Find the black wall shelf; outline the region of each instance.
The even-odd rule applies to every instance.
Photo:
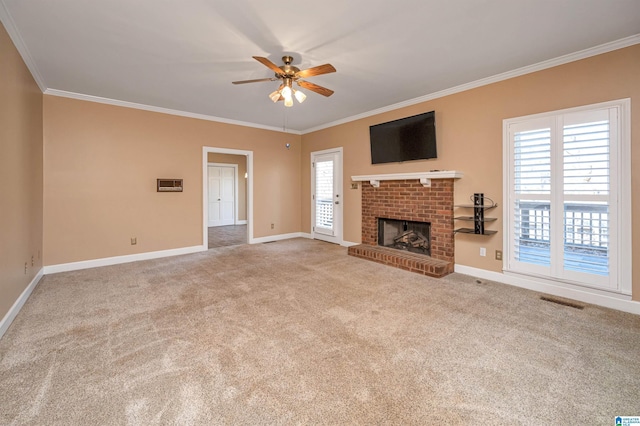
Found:
[[[475,224],[473,228],[459,228],[454,230],[454,233],[458,233],[482,235],[492,235],[497,233],[497,231],[491,230],[485,230],[484,226],[486,222],[492,222],[497,220],[497,218],[485,217],[485,211],[497,207],[497,204],[493,203],[485,206],[483,193],[475,193],[473,196],[473,205],[457,205],[454,207],[465,208],[473,208],[473,216],[462,216],[454,217],[455,220],[467,221],[471,221]]]

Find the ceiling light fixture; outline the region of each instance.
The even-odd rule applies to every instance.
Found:
[[[300,103],[304,102],[305,98],[306,100],[306,95],[302,92],[299,90],[294,90],[294,95],[298,101]]]
[[[279,90],[277,90],[273,92],[269,95],[269,97],[274,103],[280,100],[281,95]]]
[[[302,92],[298,90],[293,89],[292,86],[293,79],[289,78],[285,78],[283,83],[278,90],[275,91],[270,94],[269,97],[274,103],[280,100],[284,100],[285,107],[289,107],[293,106],[293,97],[295,96],[296,100],[301,104],[306,99],[306,95]]]
[[[293,81],[299,86],[327,97],[333,95],[333,91],[313,83],[308,82],[303,79],[319,75],[336,72],[335,68],[330,64],[326,64],[302,70],[292,65],[293,58],[290,56],[283,56],[282,59],[285,64],[279,67],[268,59],[263,57],[254,56],[252,57],[276,73],[273,77],[260,79],[237,81],[231,82],[234,84],[242,84],[266,81],[274,81],[281,80],[282,83],[278,89],[267,96],[275,103],[283,99],[286,108],[293,106],[293,96],[300,103],[304,102],[306,98],[306,94],[298,90],[292,88]]]

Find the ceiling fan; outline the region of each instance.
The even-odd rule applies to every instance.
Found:
[[[326,64],[302,70],[296,67],[291,65],[293,58],[290,56],[283,56],[282,60],[285,64],[281,66],[276,65],[268,59],[263,57],[253,56],[253,58],[275,72],[275,77],[269,78],[238,81],[231,82],[234,84],[242,84],[266,81],[273,81],[282,80],[282,83],[277,90],[271,93],[269,97],[274,103],[283,100],[286,107],[293,106],[293,96],[301,103],[306,99],[306,95],[299,90],[295,90],[292,86],[294,82],[299,86],[315,92],[327,97],[332,95],[334,91],[304,80],[306,78],[337,71],[331,64]]]

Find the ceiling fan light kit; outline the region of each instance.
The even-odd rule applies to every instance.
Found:
[[[231,82],[234,84],[243,84],[256,82],[281,80],[282,82],[279,88],[267,96],[275,103],[282,100],[287,108],[293,106],[293,96],[300,103],[304,102],[307,96],[302,91],[293,89],[293,81],[299,86],[320,94],[326,97],[331,96],[334,92],[331,90],[315,84],[301,79],[334,72],[337,70],[330,64],[326,64],[303,70],[291,65],[293,58],[290,56],[283,56],[282,59],[285,65],[278,67],[268,59],[263,57],[254,56],[255,59],[276,73],[274,78],[255,79]]]
[[[298,101],[300,103],[304,102],[305,98],[306,100],[306,96],[302,91],[296,90],[294,90],[294,95]]]

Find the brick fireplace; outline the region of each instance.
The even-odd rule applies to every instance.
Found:
[[[453,272],[454,264],[454,222],[453,217],[454,179],[463,176],[458,172],[421,173],[427,178],[418,177],[407,179],[413,175],[378,175],[379,180],[369,176],[354,176],[351,180],[362,181],[362,244],[350,247],[348,251],[351,255],[430,276],[441,277]],[[378,219],[393,219],[407,221],[424,222],[430,224],[430,256],[381,246],[378,242]]]

